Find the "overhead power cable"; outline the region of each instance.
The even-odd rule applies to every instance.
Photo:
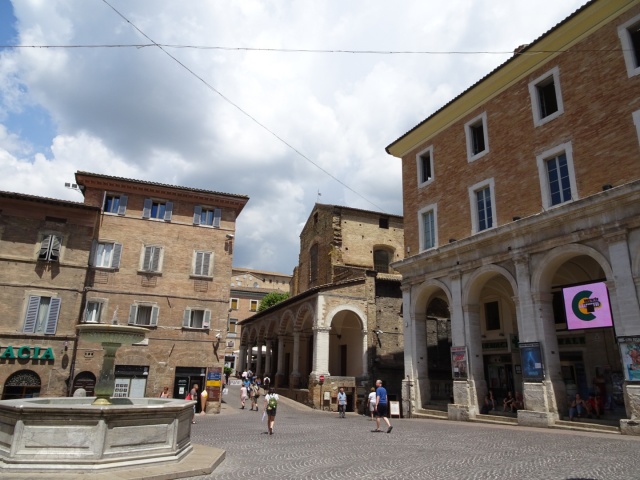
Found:
[[[220,96],[225,101],[231,105],[255,123],[273,136],[297,154],[353,193],[384,213],[383,209],[346,184],[305,155],[242,108],[232,101],[186,65],[170,53],[161,45],[157,43],[129,20],[106,0],[101,0],[107,5],[117,14],[137,31],[152,43],[152,45],[157,47],[164,53],[204,84],[208,88]]]

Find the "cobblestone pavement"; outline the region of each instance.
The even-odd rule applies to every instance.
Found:
[[[348,413],[345,419],[339,419],[337,414],[313,410],[280,397],[273,436],[266,434],[266,420],[261,423],[262,411],[241,410],[233,386],[220,415],[199,415],[192,431],[192,442],[226,449],[226,458],[210,476],[193,478],[218,480],[239,478],[282,479],[384,478],[439,479],[584,479],[621,480],[640,479],[639,451],[640,438],[608,434],[598,434],[435,420],[391,419],[395,429],[390,433],[372,433],[375,423],[362,416]]]

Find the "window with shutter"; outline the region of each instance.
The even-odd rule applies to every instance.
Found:
[[[173,202],[169,202],[154,200],[149,198],[144,200],[143,213],[142,218],[156,219],[161,220],[170,221],[172,216]]]
[[[160,270],[161,259],[162,247],[156,246],[145,246],[144,249],[142,268],[143,271],[154,272],[159,272]]]
[[[43,240],[41,242],[40,249],[38,255],[38,260],[42,261],[53,262],[58,262],[60,257],[62,238],[61,236],[54,234],[49,234],[44,236]]]
[[[156,305],[132,304],[130,308],[129,322],[128,323],[132,325],[143,326],[157,326],[159,313],[159,307]]]
[[[194,267],[193,274],[197,276],[211,276],[211,261],[213,253],[211,252],[196,251],[194,255],[195,255],[195,261]]]
[[[110,213],[119,215],[123,216],[126,212],[128,198],[126,195],[122,195],[105,193],[104,199],[103,208],[104,213]]]
[[[202,329],[209,329],[210,325],[211,311],[206,309],[198,308],[188,308],[184,310],[183,321],[183,328]]]
[[[54,297],[31,295],[28,299],[27,311],[25,316],[25,320],[23,330],[24,333],[39,333],[49,335],[55,335],[57,324],[62,299]]]
[[[194,206],[194,216],[193,223],[197,225],[220,227],[221,209],[217,208],[213,208],[200,206]]]

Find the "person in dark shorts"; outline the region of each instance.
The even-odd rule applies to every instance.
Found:
[[[272,435],[274,426],[277,407],[279,397],[273,388],[270,388],[267,395],[265,395],[264,406],[267,417],[268,434]]]
[[[393,427],[390,422],[386,415],[387,414],[388,398],[386,389],[382,385],[382,381],[377,379],[376,384],[376,429],[372,430],[374,432],[380,432],[380,420],[382,417],[387,425],[387,433],[390,433],[392,431]]]

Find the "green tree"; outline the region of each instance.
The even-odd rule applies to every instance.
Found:
[[[269,292],[261,301],[258,310],[260,312],[289,298],[289,294],[281,292]]]

